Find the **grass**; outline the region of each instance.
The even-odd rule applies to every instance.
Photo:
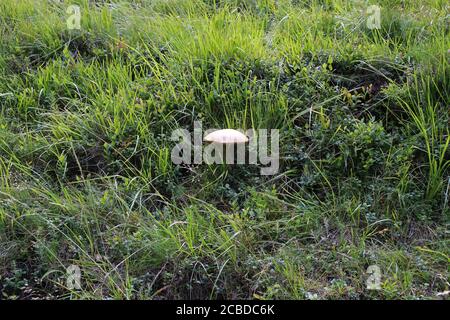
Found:
[[[448,5],[446,1],[341,1],[239,0],[76,1],[81,10],[81,30],[69,30],[66,25],[68,4],[45,1],[4,1],[0,3],[0,254],[0,291],[3,299],[442,299],[449,290],[449,249],[448,242],[450,171],[449,98],[449,55]],[[261,176],[259,166],[174,165],[169,156],[174,145],[169,136],[177,128],[193,130],[194,121],[202,121],[203,128],[279,129],[280,133],[280,171],[274,176]],[[381,5],[381,29],[367,29],[365,9],[371,4]],[[368,267],[376,264],[381,269],[380,290],[367,290]],[[70,264],[81,268],[81,290],[71,289],[66,281]]]

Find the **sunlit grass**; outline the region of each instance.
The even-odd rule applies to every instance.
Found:
[[[0,227],[0,289],[3,298],[142,299],[229,299],[233,298],[282,299],[400,299],[432,298],[448,289],[448,255],[447,226],[449,214],[449,70],[448,3],[440,0],[355,2],[336,0],[180,0],[96,2],[74,1],[81,9],[81,30],[67,30],[66,4],[46,1],[1,1],[0,6]],[[280,171],[274,176],[260,176],[258,166],[174,165],[170,159],[172,131],[178,128],[192,129],[195,120],[207,128],[280,129]],[[378,265],[384,273],[380,292],[365,289],[367,266]],[[82,290],[72,290],[66,284],[66,268],[73,264],[82,270]],[[369,30],[366,24],[368,3],[381,5],[381,29]]]

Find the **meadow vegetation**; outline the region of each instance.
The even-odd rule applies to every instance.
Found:
[[[450,146],[449,123],[450,70],[449,3],[444,0],[388,0],[366,1],[322,0],[248,0],[58,1],[2,0],[0,10],[0,299],[68,298],[83,299],[434,299],[449,289]],[[171,132],[178,128],[192,129],[195,121],[202,121],[204,128],[280,129],[280,171],[274,176],[260,176],[258,165],[173,165]],[[81,30],[68,30],[66,8],[73,3],[81,7]],[[81,290],[68,289],[66,267],[79,265],[82,275]],[[368,29],[366,8],[372,4],[381,6],[381,29]],[[378,265],[382,273],[380,290],[367,290],[368,266]]]

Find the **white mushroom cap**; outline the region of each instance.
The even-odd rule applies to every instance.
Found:
[[[230,129],[221,129],[223,130],[218,130],[211,133],[205,136],[204,140],[208,142],[211,142],[225,144],[240,143],[244,143],[248,141],[248,137],[242,133],[236,130]]]

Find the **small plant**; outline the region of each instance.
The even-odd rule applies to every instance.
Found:
[[[443,115],[444,119],[440,118],[442,114],[442,106],[439,100],[441,98],[446,102],[445,92],[441,92],[435,80],[430,76],[416,74],[412,80],[412,84],[410,89],[406,98],[398,98],[400,104],[412,120],[424,143],[426,156],[428,163],[428,177],[425,195],[426,199],[435,199],[441,192],[444,186],[444,177],[450,165],[449,149],[450,143],[450,135],[449,127],[445,123],[448,119],[448,115]],[[433,90],[437,90],[438,97],[433,96]]]

